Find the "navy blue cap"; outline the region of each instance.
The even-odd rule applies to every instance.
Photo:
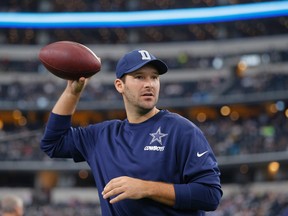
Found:
[[[138,49],[130,52],[124,55],[118,62],[116,68],[116,78],[120,78],[124,75],[132,72],[135,71],[140,68],[149,63],[156,67],[156,68],[160,75],[165,73],[169,70],[167,66],[162,60],[158,59],[147,51],[145,50]]]

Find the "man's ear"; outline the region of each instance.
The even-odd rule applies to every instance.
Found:
[[[124,89],[123,85],[123,81],[121,79],[117,79],[114,81],[114,85],[117,91],[121,94],[123,93],[123,87]]]

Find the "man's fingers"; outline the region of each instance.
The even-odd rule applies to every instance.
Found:
[[[117,184],[110,184],[107,188],[106,186],[102,193],[104,199],[106,199],[111,198],[110,203],[113,204],[124,199],[128,198],[127,195],[126,191],[124,186],[117,186]]]
[[[105,193],[103,190],[102,194],[104,199],[106,199],[112,196],[115,196],[119,194],[124,192],[123,188],[119,187],[115,188],[111,188],[110,190],[106,190]]]
[[[113,204],[122,200],[123,200],[127,198],[125,193],[123,193],[119,194],[119,195],[115,197],[110,200],[110,203]]]
[[[102,194],[105,193],[109,192],[109,191],[113,190],[113,189],[121,186],[121,183],[117,181],[117,178],[116,178],[114,179],[113,179],[109,182],[107,184],[104,188]]]
[[[79,78],[79,80],[68,80],[68,85],[71,86],[73,94],[78,94],[82,91],[85,86],[87,82],[85,78],[84,77],[80,77],[82,78]]]
[[[145,195],[144,193],[145,189],[143,189],[145,183],[141,180],[125,176],[121,176],[113,179],[109,182],[107,184],[104,188],[102,194],[102,195],[104,199],[111,198],[110,203],[112,204],[124,199],[140,199],[144,197]]]
[[[125,181],[126,177],[118,177],[113,179],[109,182],[107,184],[104,188],[102,194],[103,198],[105,199],[113,197],[110,202],[112,204],[124,199],[127,198],[127,193],[124,193],[127,191],[127,187],[125,185]],[[116,196],[114,197],[112,196]]]

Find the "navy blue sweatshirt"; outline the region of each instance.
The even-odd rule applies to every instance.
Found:
[[[132,124],[127,121],[115,120],[106,121],[84,127],[71,127],[71,116],[63,116],[51,113],[47,125],[44,135],[41,141],[41,149],[52,158],[73,158],[75,162],[87,161],[93,174],[99,193],[100,202],[103,216],[125,216],[178,215],[204,215],[206,211],[214,211],[219,204],[222,194],[220,179],[220,172],[213,152],[200,129],[187,119],[179,115],[166,110],[162,110],[157,114],[143,123]],[[106,184],[112,179],[121,176],[127,176],[140,179],[170,183],[174,185],[176,198],[175,206],[171,207],[147,198],[137,200],[127,199],[111,205],[108,200],[103,199],[101,193]]]

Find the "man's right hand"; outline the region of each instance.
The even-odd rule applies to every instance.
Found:
[[[68,80],[67,86],[67,90],[68,88],[70,92],[76,96],[80,94],[81,94],[88,82],[88,79],[87,79],[83,77],[82,77],[78,80]]]
[[[72,115],[74,112],[76,108],[77,104],[84,89],[88,82],[89,78],[86,78],[82,77],[78,80],[68,80],[67,82],[67,86],[55,105],[52,111],[53,113],[61,115]]]

